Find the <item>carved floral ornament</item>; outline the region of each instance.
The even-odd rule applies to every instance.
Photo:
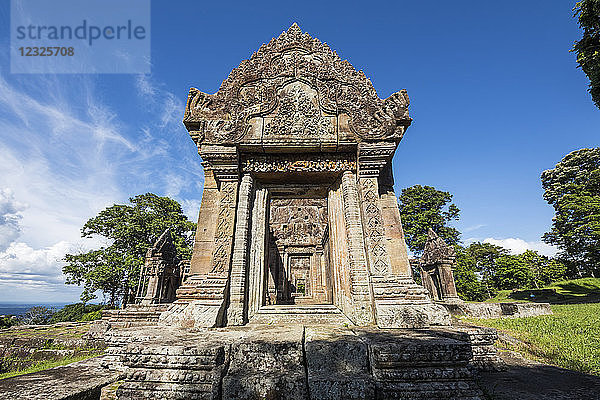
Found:
[[[336,117],[346,114],[350,133],[354,135],[356,141],[369,140],[388,140],[399,141],[411,121],[408,112],[409,99],[405,90],[393,94],[385,100],[379,98],[369,79],[360,71],[356,71],[348,61],[342,59],[325,44],[301,31],[297,24],[293,24],[288,30],[264,45],[247,60],[243,61],[222,84],[218,92],[211,95],[203,93],[194,88],[190,89],[183,122],[198,145],[205,141],[214,144],[233,144],[242,142],[249,129],[251,118],[265,117],[281,110],[288,111],[287,115],[281,117],[275,116],[272,124],[292,122],[290,128],[298,129],[298,115],[309,117],[314,129],[329,131],[324,115]],[[288,99],[282,98],[283,88],[295,82],[301,82],[316,91],[319,115],[305,103],[300,104],[296,101],[304,95],[297,92],[287,93]]]

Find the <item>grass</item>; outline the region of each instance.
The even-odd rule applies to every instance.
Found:
[[[600,341],[598,337],[600,330],[600,303],[588,303],[586,304],[573,304],[551,305],[554,315],[509,319],[466,319],[467,321],[478,325],[496,328],[520,340],[523,344],[513,345],[513,349],[531,358],[561,367],[589,374],[600,376]],[[557,281],[556,287],[568,292],[573,290],[570,284],[565,285]],[[574,287],[581,288],[583,282],[577,282]],[[596,285],[600,280],[597,279],[592,285]]]
[[[552,304],[596,303],[600,301],[600,278],[582,278],[582,279],[559,281],[539,289],[507,290],[501,290],[492,298],[485,301],[487,302],[548,302]],[[534,297],[530,297],[533,293]]]
[[[13,336],[18,337],[41,337],[67,339],[76,339],[80,338],[88,331],[90,326],[89,324],[87,324],[74,327],[69,327],[50,325],[46,327],[41,327],[36,329],[30,328],[6,329],[0,329],[0,337],[9,337]]]
[[[24,369],[20,370],[12,371],[0,374],[0,380],[13,377],[27,374],[41,371],[49,369],[56,367],[70,364],[79,361],[95,357],[102,354],[102,352],[95,353],[73,357],[67,357],[59,360],[51,361],[41,361]]]

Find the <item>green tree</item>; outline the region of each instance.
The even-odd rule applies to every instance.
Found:
[[[84,289],[81,298],[84,303],[95,297],[94,293],[99,290],[108,296],[109,303],[112,307],[120,303],[125,304],[130,300],[139,278],[139,274],[147,250],[168,227],[179,257],[183,259],[191,258],[193,237],[196,225],[187,219],[178,202],[167,197],[160,197],[152,193],[148,193],[130,198],[131,205],[114,205],[103,210],[95,217],[88,220],[82,228],[82,237],[102,236],[110,241],[111,245],[79,254],[66,254],[65,259],[67,264],[63,269],[68,284],[83,285]]]
[[[503,255],[496,260],[496,272],[494,278],[496,285],[499,289],[518,289],[539,288],[550,283],[564,278],[566,268],[562,263],[531,250],[528,250],[523,253],[518,255]]]
[[[498,289],[510,289],[527,288],[533,286],[534,277],[532,269],[529,266],[524,258],[512,255],[506,255],[499,257],[496,261],[496,273],[494,277],[494,280]]]
[[[472,254],[463,247],[458,245],[455,246],[456,254],[456,264],[453,273],[457,292],[460,298],[467,301],[482,301],[490,297],[489,290],[486,290],[478,276],[478,271],[476,267],[476,261]]]
[[[430,186],[415,185],[411,187],[403,189],[399,199],[399,204],[402,223],[408,247],[416,254],[420,254],[424,249],[427,238],[427,233],[429,228],[433,229],[448,245],[456,245],[459,241],[460,233],[457,229],[447,226],[448,222],[458,220],[460,211],[457,206],[451,203],[453,196],[448,192],[440,191]]]
[[[555,213],[551,231],[543,235],[543,240],[547,243],[556,245],[561,251],[558,257],[571,268],[570,277],[590,276],[595,277],[599,276],[600,270],[600,203],[600,148],[593,148],[574,151],[565,156],[553,169],[544,171],[541,176],[542,186],[545,190],[544,199],[554,207]]]
[[[556,260],[542,255],[532,250],[528,250],[516,257],[522,259],[532,272],[532,280],[530,284],[536,288],[564,278],[566,272],[566,268],[563,264]]]
[[[473,260],[475,269],[480,275],[482,284],[485,289],[488,298],[492,298],[497,290],[494,279],[497,269],[496,261],[499,257],[509,255],[509,251],[505,248],[488,243],[474,242],[464,249]]]
[[[78,303],[66,305],[62,308],[53,314],[50,320],[50,323],[66,322],[73,321],[83,321],[84,316],[90,313],[97,312],[108,307],[102,305]]]
[[[590,81],[589,91],[596,106],[600,109],[600,0],[582,0],[576,4],[574,10],[580,26],[583,30],[583,35],[581,39],[575,42],[573,49],[577,55],[577,61],[578,65],[588,77]]]

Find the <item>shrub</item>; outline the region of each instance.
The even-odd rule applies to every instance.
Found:
[[[84,316],[88,313],[91,313],[100,310],[104,307],[103,305],[89,304],[85,305],[82,303],[76,303],[67,305],[53,315],[51,319],[51,323],[63,322],[76,321],[82,321]]]
[[[34,306],[28,310],[25,314],[19,317],[20,323],[27,325],[43,325],[51,323],[52,317],[56,310],[47,307],[41,306]]]

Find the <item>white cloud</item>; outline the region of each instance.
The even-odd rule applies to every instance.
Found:
[[[183,111],[185,106],[180,100],[171,93],[166,92],[164,97],[163,108],[161,118],[161,127],[167,127],[173,129],[179,128],[182,124]]]
[[[20,221],[22,217],[21,212],[28,207],[24,204],[16,201],[13,193],[11,189],[6,188],[4,189],[0,189],[0,252],[6,250],[10,244],[20,236],[21,232]]]
[[[463,233],[464,231],[465,233],[474,231],[486,226],[488,226],[485,224],[479,224],[471,226],[470,226],[463,229]]]
[[[152,101],[152,97],[156,95],[157,89],[153,84],[148,74],[141,74],[136,76],[136,87],[140,95],[144,97],[149,96]]]
[[[146,117],[144,125],[139,125],[140,118],[130,116],[130,111],[118,114],[102,101],[94,85],[96,77],[91,76],[62,79],[50,76],[4,77],[0,74],[0,197],[0,301],[38,297],[38,290],[71,296],[74,301],[81,289],[63,285],[62,269],[64,253],[85,250],[103,244],[96,240],[80,240],[80,230],[86,220],[113,203],[125,203],[128,197],[141,193],[149,192],[176,197],[193,221],[197,218],[202,178],[200,160],[180,121],[184,105],[178,98],[153,83],[148,76],[140,76],[133,84],[145,101],[139,112]],[[133,121],[122,120],[129,116]]]
[[[541,241],[533,241],[529,242],[519,238],[508,238],[504,239],[486,238],[483,242],[503,247],[509,250],[513,254],[520,254],[528,250],[533,250],[543,255],[550,256],[554,256],[559,250],[555,247],[547,244]]]
[[[200,208],[200,200],[191,200],[187,199],[180,202],[182,206],[183,212],[188,218],[189,220],[193,222],[197,222]]]

